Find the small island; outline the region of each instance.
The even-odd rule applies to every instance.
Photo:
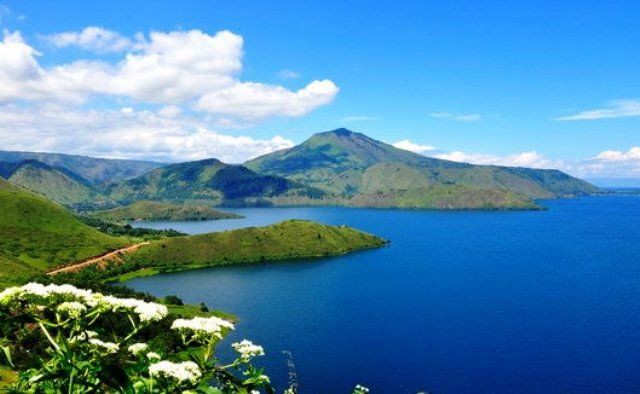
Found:
[[[96,211],[88,215],[88,216],[106,221],[117,223],[128,223],[141,220],[150,221],[192,221],[215,220],[241,218],[240,215],[229,213],[214,209],[207,205],[168,203],[142,200],[135,202],[129,205],[106,210]]]

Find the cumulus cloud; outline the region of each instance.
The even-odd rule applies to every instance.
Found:
[[[102,29],[98,31],[86,29],[79,33],[67,32],[50,39],[62,46],[73,45],[107,49],[128,46],[128,51],[118,63],[82,59],[48,68],[42,67],[37,60],[42,55],[28,44],[18,32],[5,32],[0,48],[0,101],[41,100],[85,101],[95,95],[122,97],[146,103],[177,105],[190,105],[196,110],[254,120],[271,116],[300,116],[331,102],[340,89],[330,80],[317,80],[294,92],[281,86],[241,81],[239,75],[242,69],[243,37],[228,31],[220,31],[213,35],[197,30],[150,33],[148,38],[139,37],[135,45],[123,42],[117,33]]]
[[[505,156],[477,153],[468,153],[460,151],[452,151],[454,152],[438,153],[430,156],[452,161],[486,165],[495,165],[515,167],[546,168],[557,168],[563,164],[557,161],[552,161],[547,159],[538,153],[534,151],[523,152]]]
[[[196,160],[213,157],[229,163],[239,163],[258,156],[293,146],[293,142],[278,135],[268,139],[258,139],[221,133],[210,129],[198,119],[181,116],[173,109],[161,108],[158,113],[147,110],[137,111],[130,107],[125,107],[119,110],[75,110],[51,104],[28,108],[11,104],[0,106],[0,141],[4,150],[15,150],[61,152],[102,157],[153,160],[171,162]]]
[[[474,122],[482,120],[482,115],[478,114],[459,114],[447,112],[433,112],[429,114],[429,116],[436,119],[442,119],[458,121],[465,122]]]
[[[627,151],[609,150],[604,151],[594,157],[594,160],[608,162],[632,162],[634,161],[640,163],[640,146],[634,146]]]
[[[392,144],[395,147],[401,149],[410,151],[416,153],[423,153],[435,150],[434,146],[427,145],[423,145],[417,144],[407,139],[404,139]]]
[[[286,89],[282,87],[257,83],[238,83],[228,88],[205,94],[198,101],[196,108],[212,113],[235,115],[245,119],[260,118],[273,115],[279,115],[292,117],[305,115],[317,107],[331,102],[340,89],[330,80],[312,81],[305,87],[295,92]]]
[[[56,47],[61,48],[73,46],[86,50],[94,51],[100,53],[119,52],[132,48],[133,41],[117,32],[100,27],[90,26],[79,32],[66,32],[43,36],[42,38]]]
[[[634,117],[640,116],[640,100],[634,99],[627,99],[625,100],[617,100],[609,101],[605,107],[597,109],[584,111],[571,115],[556,118],[556,120],[563,121],[588,120],[595,120],[609,118]]]

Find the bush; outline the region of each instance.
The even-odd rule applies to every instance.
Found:
[[[165,297],[165,302],[170,305],[177,305],[179,306],[184,305],[182,299],[175,295],[169,295]]]

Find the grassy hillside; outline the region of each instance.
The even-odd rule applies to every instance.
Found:
[[[0,179],[0,248],[3,270],[15,270],[18,265],[25,268],[20,271],[33,270],[39,271],[58,265],[80,260],[118,248],[130,242],[127,238],[111,237],[81,223],[71,214],[61,207],[42,198]]]
[[[16,163],[28,160],[33,160],[41,162],[53,167],[61,168],[74,173],[93,184],[99,184],[134,178],[150,171],[163,165],[159,163],[130,160],[120,160],[97,158],[82,156],[52,153],[32,152],[0,151],[0,162]]]
[[[89,215],[102,220],[120,223],[128,223],[136,220],[165,221],[188,221],[213,220],[237,218],[241,216],[234,214],[220,211],[212,208],[206,205],[182,204],[176,204],[147,201],[138,201],[127,206],[106,210],[93,212]]]
[[[297,194],[309,195],[311,192],[306,188],[281,177],[268,175],[260,175],[242,166],[226,164],[214,159],[176,164],[156,169],[140,177],[110,187],[110,196],[115,200],[127,203],[140,200],[149,200],[183,202],[188,201],[205,201],[214,204],[236,204],[247,198],[256,197],[270,197]]]
[[[545,170],[491,166],[481,166],[454,162],[427,157],[403,150],[346,129],[316,134],[300,145],[251,160],[244,165],[259,173],[282,176],[324,191],[335,200],[339,199],[346,205],[379,206],[377,202],[367,205],[373,196],[384,196],[384,206],[404,207],[410,199],[409,205],[430,208],[445,206],[464,208],[488,207],[493,208],[512,208],[529,207],[535,203],[530,199],[560,197],[597,193],[599,189],[583,181],[556,170]],[[437,202],[446,197],[447,201]],[[455,196],[458,192],[464,195]]]
[[[330,226],[308,221],[290,220],[269,226],[247,228],[230,231],[164,239],[145,246],[136,252],[126,257],[127,262],[113,271],[119,274],[144,269],[136,274],[151,274],[159,271],[176,270],[208,266],[227,265],[289,259],[308,258],[339,255],[353,251],[382,246],[387,242],[382,239],[345,226]]]
[[[102,195],[88,184],[88,182],[70,172],[63,169],[54,168],[43,163],[35,161],[26,161],[17,164],[10,173],[8,179],[11,183],[19,185],[37,194],[42,195],[50,200],[70,208],[80,210],[100,208],[108,208],[116,205],[113,201]]]

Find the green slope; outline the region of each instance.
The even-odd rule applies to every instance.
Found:
[[[184,221],[213,220],[237,218],[241,216],[234,214],[220,211],[212,208],[206,205],[180,204],[176,204],[147,201],[139,201],[127,206],[115,208],[107,210],[92,212],[89,216],[108,221],[120,223],[126,223],[138,220],[163,221]]]
[[[52,153],[32,152],[0,151],[0,162],[16,163],[28,160],[33,160],[41,162],[53,167],[65,169],[70,172],[74,173],[93,184],[99,184],[113,182],[121,180],[130,179],[144,174],[163,165],[159,163],[130,160],[122,160],[95,158],[83,156]]]
[[[570,196],[597,193],[599,189],[583,181],[556,170],[546,170],[492,166],[480,166],[431,158],[400,149],[346,129],[337,130],[316,134],[300,145],[260,157],[245,163],[247,167],[259,173],[282,176],[322,190],[336,198],[342,198],[343,204],[360,206],[372,196],[383,195],[386,201],[385,206],[404,206],[403,201],[412,200],[411,206],[431,208],[443,206],[454,208],[475,208],[486,205],[487,198],[492,208],[512,208],[529,207],[533,205],[532,199]],[[436,204],[428,203],[436,197],[441,200]],[[465,193],[461,197],[456,193]]]
[[[308,221],[291,220],[264,227],[254,227],[222,232],[171,238],[154,242],[125,257],[126,263],[113,269],[112,273],[122,274],[128,272],[139,271],[134,275],[128,275],[127,278],[140,274],[151,274],[161,271],[187,269],[208,266],[228,265],[279,260],[334,256],[358,250],[383,246],[387,241],[375,236],[344,226],[330,226]]]
[[[0,179],[0,247],[3,269],[13,270],[17,267],[24,267],[23,271],[41,271],[59,265],[80,260],[119,248],[130,241],[126,238],[115,238],[99,232],[81,223],[70,213],[61,207],[42,198]],[[10,269],[8,264],[13,264]]]
[[[243,166],[226,164],[214,159],[208,159],[199,161],[175,164],[156,169],[142,176],[114,185],[109,189],[111,198],[124,203],[142,200],[171,201],[177,202],[194,201],[204,201],[216,204],[241,204],[249,199],[290,195],[312,195],[313,191],[281,177],[268,175],[259,175]]]
[[[101,194],[90,186],[87,182],[67,170],[54,168],[42,163],[35,161],[24,161],[15,166],[8,179],[11,183],[19,185],[37,194],[43,195],[50,200],[73,209],[84,209],[107,208],[115,206],[114,202]]]

